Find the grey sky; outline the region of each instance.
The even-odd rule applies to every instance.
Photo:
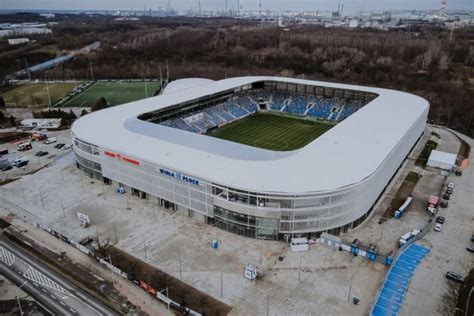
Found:
[[[352,0],[348,1],[336,0],[262,0],[262,9],[283,10],[336,10],[338,2],[344,3],[344,11],[348,13],[357,12],[361,10],[405,9],[409,10],[416,9],[438,9],[440,5],[440,0]],[[168,0],[68,0],[0,0],[0,9],[77,9],[118,10],[142,10],[145,6],[156,10],[160,6],[164,8],[167,6]],[[447,9],[461,9],[474,10],[474,0],[447,0]],[[199,0],[170,0],[171,6],[179,10],[183,10],[191,8],[197,9]],[[225,6],[226,0],[201,0],[201,6],[203,10],[222,10]],[[254,10],[258,9],[259,0],[243,0],[243,4],[244,10]],[[237,5],[238,0],[227,0],[229,10]]]

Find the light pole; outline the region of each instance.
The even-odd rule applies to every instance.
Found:
[[[298,272],[299,270],[298,277],[299,282],[301,282],[301,268],[302,256],[302,252],[300,252],[299,263],[299,267]]]
[[[145,235],[143,235],[144,250],[145,258],[147,258],[147,253],[146,242]]]
[[[352,275],[350,281],[349,289],[348,294],[348,302],[350,302],[351,291],[353,279],[357,272],[356,270]]]

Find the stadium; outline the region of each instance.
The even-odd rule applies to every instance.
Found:
[[[216,81],[201,79],[185,79],[170,83],[161,95],[88,114],[75,122],[72,128],[73,146],[77,167],[92,177],[114,186],[119,190],[155,202],[160,206],[174,210],[234,233],[253,238],[286,240],[298,236],[317,237],[322,231],[337,235],[359,225],[370,213],[375,203],[424,131],[429,108],[428,102],[417,96],[393,90],[279,77],[239,77]]]

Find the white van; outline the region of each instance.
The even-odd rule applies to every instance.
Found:
[[[54,137],[50,138],[49,138],[42,143],[47,144],[51,144],[55,142],[56,142],[56,138]]]

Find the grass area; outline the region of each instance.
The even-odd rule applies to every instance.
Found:
[[[417,158],[415,162],[415,165],[425,168],[430,155],[432,150],[435,150],[437,147],[438,143],[435,142],[431,140],[429,140],[426,144],[419,156]]]
[[[7,107],[13,107],[36,108],[45,107],[49,106],[48,89],[51,100],[51,104],[53,105],[61,100],[69,94],[76,86],[80,84],[79,82],[75,83],[39,83],[22,85],[14,88],[2,93],[1,95],[4,99]]]
[[[258,113],[256,114],[227,125],[211,133],[211,136],[243,144],[266,149],[278,151],[286,151],[298,149],[304,146],[331,128],[329,124],[269,113]]]
[[[118,105],[146,98],[145,86],[145,82],[97,82],[61,106],[68,107],[89,107],[95,104],[97,100],[104,96],[110,106]],[[153,96],[160,86],[159,81],[146,82],[147,93],[148,97]]]
[[[41,46],[41,47],[34,50],[33,49],[33,53],[55,53],[59,51],[58,46],[55,44],[50,44],[52,45],[47,45]]]
[[[411,196],[416,185],[421,176],[415,172],[409,172],[405,178],[402,184],[397,192],[391,201],[389,206],[382,217],[380,218],[379,223],[380,224],[384,222],[388,219],[394,217],[396,210],[407,200],[409,196]]]

